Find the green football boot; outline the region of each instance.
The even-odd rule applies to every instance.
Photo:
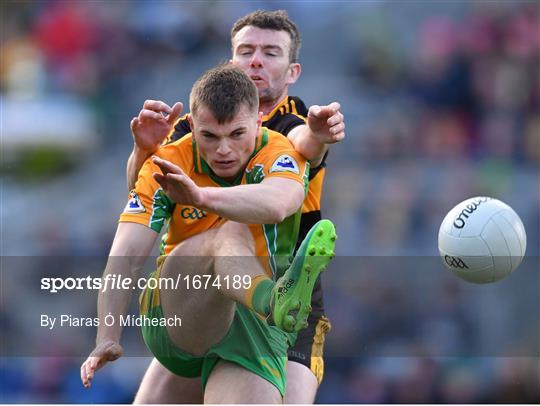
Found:
[[[337,237],[333,223],[328,220],[321,220],[313,226],[302,243],[291,265],[282,277],[278,279],[272,291],[270,306],[271,312],[268,318],[269,323],[274,325],[287,332],[297,332],[308,326],[307,319],[311,311],[311,299],[314,285],[320,273],[325,270],[334,255],[335,242]]]

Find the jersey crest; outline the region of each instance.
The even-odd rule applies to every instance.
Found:
[[[146,210],[139,197],[135,190],[132,190],[130,193],[129,198],[124,210],[124,213],[129,213],[133,214],[138,213],[142,213],[146,212]]]
[[[274,162],[269,172],[291,172],[299,175],[299,168],[297,163],[295,159],[291,156],[286,154],[278,157]]]

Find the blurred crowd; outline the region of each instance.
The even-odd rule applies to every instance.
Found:
[[[445,15],[436,15],[425,18],[416,28],[414,46],[404,55],[394,26],[389,25],[386,32],[381,28],[370,35],[360,36],[354,57],[351,61],[352,72],[370,96],[386,96],[395,114],[385,115],[386,120],[370,131],[369,142],[363,145],[363,151],[374,159],[391,159],[423,156],[431,160],[461,157],[471,158],[514,159],[537,163],[540,157],[539,143],[537,134],[540,104],[540,87],[537,75],[540,49],[538,5],[534,2],[522,4],[495,2],[473,2],[468,13],[457,20]]]
[[[537,264],[540,234],[540,7],[537,1],[415,2],[338,2],[331,7],[323,2],[259,1],[255,2],[179,1],[2,1],[0,92],[2,108],[39,103],[46,107],[65,97],[93,117],[91,132],[72,114],[48,115],[46,110],[29,118],[24,108],[15,109],[18,118],[36,131],[35,146],[47,121],[60,119],[61,127],[93,138],[93,147],[76,156],[76,163],[53,174],[43,162],[71,152],[60,149],[46,158],[39,154],[20,166],[36,165],[31,178],[3,165],[2,226],[2,255],[81,256],[106,257],[126,195],[124,177],[125,162],[131,146],[128,124],[146,98],[185,101],[192,82],[205,69],[229,57],[229,30],[235,19],[256,8],[286,8],[303,33],[302,78],[290,91],[310,104],[327,104],[329,95],[342,103],[347,123],[347,140],[331,149],[322,213],[338,225],[340,259],[325,277],[325,299],[334,330],[328,335],[325,379],[317,400],[332,403],[462,403],[481,402],[540,403],[540,343]],[[437,261],[437,231],[446,212],[458,202],[474,195],[490,195],[509,203],[520,215],[527,230],[529,263],[499,285],[480,290],[445,274]],[[79,382],[79,359],[67,357],[26,357],[23,352],[7,358],[3,348],[0,370],[1,402],[100,402],[130,402],[149,359],[129,357],[107,367],[91,391],[84,390]],[[3,281],[0,325],[9,342],[36,332],[11,310],[24,295],[7,294]],[[93,310],[94,298],[59,297],[61,305]],[[2,140],[17,143],[17,131],[2,124]],[[142,346],[139,334],[131,333],[127,345]],[[18,275],[27,287],[31,277]],[[3,161],[11,161],[3,146]],[[46,343],[60,348],[67,343]],[[30,152],[27,143],[17,147]],[[36,294],[28,287],[28,298]]]
[[[347,240],[352,244],[359,240],[366,253],[379,249],[401,249],[422,254],[428,246],[442,214],[460,201],[475,195],[495,196],[511,205],[532,224],[540,224],[539,207],[538,170],[540,159],[540,14],[537,3],[472,2],[469,9],[458,18],[437,14],[422,18],[411,34],[410,20],[404,18],[402,24],[410,25],[400,30],[399,23],[389,19],[400,12],[378,12],[370,23],[360,18],[348,71],[356,79],[362,110],[355,112],[361,130],[347,141],[357,145],[344,151],[336,150],[338,162],[329,162],[338,170],[330,172],[326,188],[330,209],[346,215],[354,211],[357,222],[349,225],[356,238]],[[538,227],[526,227],[532,240],[539,240]],[[359,252],[352,246],[346,252],[352,255]],[[343,195],[339,191],[347,191],[347,183],[354,188]],[[412,37],[407,48],[407,36]]]
[[[173,57],[186,58],[205,49],[214,41],[222,42],[227,40],[228,28],[221,15],[203,12],[208,5],[200,2],[150,1],[137,2],[121,1],[110,3],[98,1],[23,1],[8,2],[2,6],[4,13],[2,43],[3,52],[2,81],[2,91],[8,93],[49,93],[68,92],[85,97],[102,99],[121,90],[122,82],[128,80],[128,75],[141,75],[150,66],[162,67],[159,58],[169,59]],[[124,108],[118,105],[109,99],[108,107]]]

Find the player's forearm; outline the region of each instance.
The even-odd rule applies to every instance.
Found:
[[[139,172],[147,158],[155,151],[141,150],[135,143],[133,150],[130,155],[128,159],[126,173],[127,171],[127,181],[128,189],[131,190],[135,187],[136,180],[137,182]]]
[[[318,167],[321,163],[325,154],[328,149],[328,145],[321,142],[314,134],[307,124],[295,128],[293,131],[295,131],[294,137],[289,137],[296,151],[303,155],[307,159],[311,162],[311,167],[314,168]]]
[[[281,222],[287,217],[295,213],[301,206],[304,195],[300,184],[294,189],[289,191],[281,189],[275,185],[266,185],[261,183],[256,185],[243,185],[227,188],[204,188],[204,192],[205,198],[200,208],[213,212],[222,217],[235,221],[250,224],[276,224]]]
[[[131,300],[132,286],[120,289],[116,286],[112,287],[113,281],[123,281],[131,278],[133,274],[130,270],[130,259],[125,257],[109,257],[108,263],[102,278],[102,288],[99,293],[98,298],[98,313],[99,323],[96,340],[97,344],[109,340],[119,343],[122,332],[122,327],[120,323],[120,315],[125,316],[128,310]]]
[[[119,318],[127,313],[131,300],[133,287],[137,285],[137,280],[157,237],[156,232],[140,224],[120,222],[111,249],[105,270],[103,274],[102,285],[98,298],[98,314],[99,322],[96,344],[109,340],[119,343],[122,330]]]

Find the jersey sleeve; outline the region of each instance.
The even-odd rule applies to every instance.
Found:
[[[309,168],[309,164],[303,156],[297,152],[292,147],[289,149],[284,149],[272,150],[262,156],[261,164],[264,169],[264,178],[266,179],[274,177],[285,178],[294,180],[300,183],[307,193]]]
[[[308,116],[308,109],[303,101],[300,97],[296,96],[289,96],[289,103],[294,106],[294,110],[295,109],[297,114],[304,117],[304,118]]]
[[[283,115],[279,114],[274,115],[271,119],[264,123],[265,126],[275,131],[287,136],[291,130],[298,126],[305,124],[305,119],[295,114],[288,113]]]
[[[134,189],[130,191],[127,203],[119,219],[120,222],[131,222],[144,225],[159,233],[162,228],[171,217],[175,206],[174,202],[168,197],[160,186],[153,178],[152,173],[161,171],[149,158],[142,167]]]

